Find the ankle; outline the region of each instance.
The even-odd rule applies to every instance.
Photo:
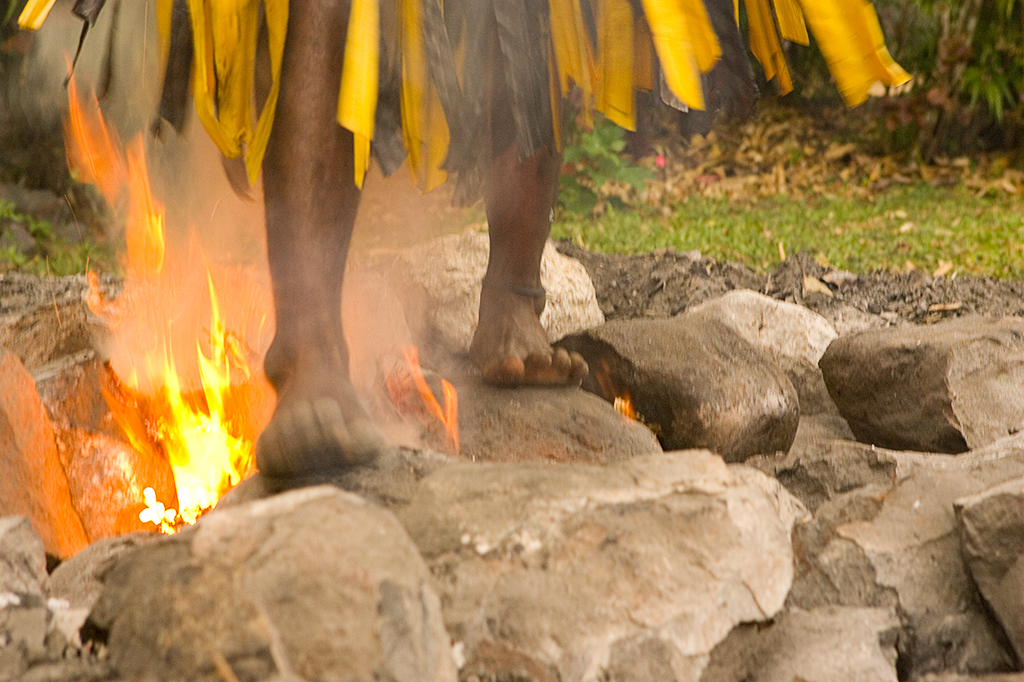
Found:
[[[546,292],[544,288],[539,286],[529,286],[505,283],[498,281],[494,278],[485,276],[482,282],[482,289],[501,292],[525,299],[532,299],[534,312],[539,316],[544,310],[546,303]]]

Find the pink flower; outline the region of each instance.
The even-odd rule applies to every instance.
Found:
[[[665,159],[664,155],[660,154],[658,154],[656,158],[656,163],[657,167],[662,168],[666,167],[665,166]]]

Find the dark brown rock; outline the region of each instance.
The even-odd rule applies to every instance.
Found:
[[[56,424],[104,434],[116,438],[123,438],[123,432],[113,415],[104,394],[118,391],[116,381],[104,362],[89,350],[77,355],[65,357],[32,373],[44,404]]]
[[[889,448],[933,452],[956,453],[983,446],[1024,429],[1024,318],[993,320],[975,317],[947,321],[931,326],[905,325],[901,327],[867,331],[833,341],[819,363],[832,397],[859,440]]]
[[[616,321],[565,338],[558,344],[582,354],[592,370],[583,387],[611,402],[615,397],[628,395],[639,417],[656,431],[664,449],[709,448],[730,461],[740,461],[755,454],[787,450],[793,442],[799,420],[798,396],[791,382],[769,359],[722,322],[683,315],[671,319]]]
[[[60,460],[53,427],[38,395],[32,378],[14,353],[0,351],[4,353],[0,361],[0,515],[20,515],[28,517],[42,539],[47,552],[62,559],[73,554],[89,543],[81,519],[73,506],[67,477]]]

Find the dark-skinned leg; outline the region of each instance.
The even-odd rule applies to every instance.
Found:
[[[550,217],[554,205],[562,156],[547,145],[529,159],[519,160],[515,143],[509,140],[512,123],[508,108],[499,101],[494,107],[492,125],[495,148],[501,150],[493,159],[488,178],[485,197],[490,246],[490,256],[482,290],[478,325],[470,349],[471,358],[480,370],[485,381],[500,385],[579,385],[589,369],[580,355],[551,347],[540,321],[545,301],[540,279],[540,267],[544,246],[550,232]]]
[[[341,72],[349,1],[331,1],[292,3],[282,66],[281,86],[274,124],[263,165],[268,255],[276,314],[276,333],[265,360],[266,375],[279,394],[274,416],[257,443],[257,465],[263,476],[288,482],[323,475],[371,460],[383,446],[383,439],[366,414],[349,381],[348,354],[341,322],[341,291],[347,253],[360,194],[353,181],[353,135],[336,124],[337,88]]]

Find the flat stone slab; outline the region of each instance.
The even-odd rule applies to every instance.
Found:
[[[786,375],[761,352],[722,322],[687,313],[667,320],[618,320],[564,338],[557,344],[580,353],[591,367],[582,387],[610,401],[627,395],[640,419],[654,428],[664,449],[709,448],[730,461],[740,461],[752,455],[788,450],[794,439],[799,420],[798,394]]]
[[[394,516],[362,499],[327,485],[295,491],[217,511],[203,517],[196,526],[132,552],[105,575],[106,586],[85,628],[108,643],[110,666],[124,679],[200,680],[247,679],[299,679],[455,681],[456,673],[438,602],[425,564]]]
[[[956,453],[983,446],[1024,429],[1024,318],[992,319],[973,317],[944,321],[931,326],[911,325],[868,331],[840,338],[831,344],[819,363],[832,398],[859,440],[889,448],[933,452]]]
[[[663,669],[676,680],[699,680],[712,650],[737,623],[769,619],[780,609],[788,590],[793,568],[789,531],[795,519],[805,516],[802,507],[775,481],[747,467],[726,465],[718,455],[697,450],[643,456],[607,465],[449,463],[423,478],[408,502],[394,508],[431,567],[442,602],[447,627],[462,663],[462,674],[495,680],[523,674],[536,681],[592,682],[612,672],[614,679],[636,679],[621,671]]]

